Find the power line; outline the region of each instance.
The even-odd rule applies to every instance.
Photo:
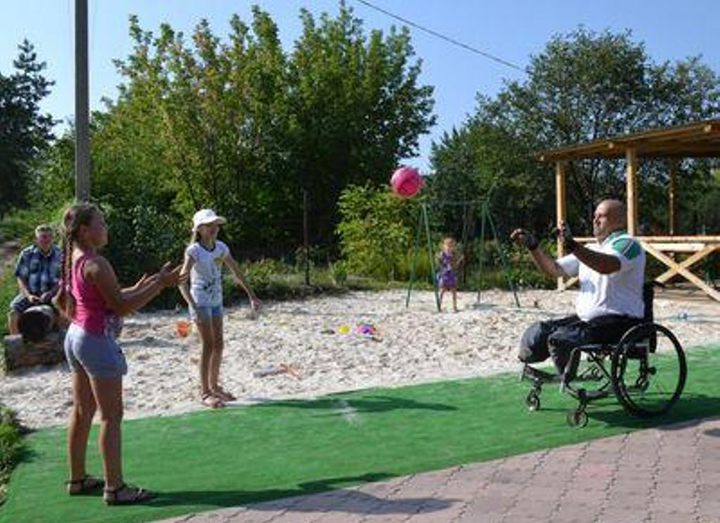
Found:
[[[355,0],[368,7],[413,27],[452,44],[458,46],[508,67],[515,69],[522,72],[526,72],[525,69],[515,64],[476,48],[418,24],[398,15],[392,13],[365,0]]]

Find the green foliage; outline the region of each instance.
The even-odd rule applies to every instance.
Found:
[[[14,276],[14,268],[12,265],[8,265],[5,269],[1,278],[0,279],[0,308],[3,312],[2,317],[0,317],[0,339],[9,333],[6,319],[6,312],[12,299],[17,295],[18,290],[16,280]]]
[[[0,506],[5,501],[5,487],[9,479],[10,473],[16,464],[22,452],[24,447],[21,436],[22,429],[14,411],[0,404]]]
[[[92,136],[93,192],[116,208],[117,214],[131,214],[135,205],[155,207],[163,215],[184,223],[200,207],[212,207],[229,219],[224,234],[233,251],[251,250],[256,253],[291,254],[302,238],[303,192],[308,192],[311,244],[331,244],[337,219],[337,197],[347,184],[384,179],[400,158],[416,153],[418,137],[433,125],[431,88],[419,84],[420,62],[414,60],[408,32],[392,30],[386,35],[376,30],[368,36],[350,8],[342,4],[337,18],[324,14],[317,21],[306,10],[300,13],[304,31],[287,53],[279,40],[277,26],[267,13],[255,6],[249,23],[234,15],[227,38],[220,39],[203,19],[188,37],[164,23],[156,33],[142,29],[136,17],[130,19],[131,55],[116,64],[123,79],[118,100],[108,102],[107,113],[93,115]],[[71,136],[65,136],[46,159],[47,190],[39,199],[49,201],[55,191],[67,194],[68,173],[72,172]]]
[[[318,294],[337,293],[346,291],[348,287],[343,283],[336,281],[331,269],[312,267],[310,274],[311,285],[306,285],[304,271],[299,271],[291,264],[271,259],[262,259],[256,262],[249,262],[241,264],[241,270],[247,282],[261,300],[273,300],[296,299]],[[226,303],[246,302],[247,298],[244,292],[228,274],[223,282],[223,291]]]
[[[262,259],[258,261],[250,263],[244,265],[245,276],[249,284],[254,291],[263,295],[268,294],[273,284],[274,277],[291,273],[288,267],[278,260],[270,259]]]
[[[7,77],[0,72],[0,153],[0,220],[11,209],[25,207],[29,201],[28,197],[34,176],[36,176],[35,166],[39,153],[46,148],[52,136],[52,127],[54,123],[50,115],[40,114],[40,101],[48,95],[53,82],[48,81],[42,74],[46,66],[44,62],[38,62],[33,45],[25,39],[18,47],[19,53],[13,64],[15,72]]]
[[[654,63],[647,54],[643,44],[633,41],[630,34],[597,33],[581,28],[569,34],[554,36],[542,52],[532,57],[526,80],[512,81],[493,99],[479,96],[477,110],[461,129],[445,135],[432,153],[436,173],[432,185],[439,196],[457,198],[464,195],[485,195],[494,183],[492,209],[502,230],[522,225],[542,233],[554,222],[554,184],[551,169],[541,166],[532,155],[546,149],[658,127],[706,119],[720,116],[720,81],[715,73],[696,56],[673,63]],[[568,167],[569,218],[578,233],[590,233],[593,205],[603,197],[625,195],[624,162],[574,161]],[[665,190],[668,174],[667,164],[646,161],[640,171],[642,187],[641,216],[649,222],[665,225]],[[682,206],[693,207],[707,188],[719,186],[707,178],[713,164],[706,161],[684,161],[681,166],[684,191],[686,180],[693,180],[682,197]],[[446,227],[458,230],[459,218],[446,215]],[[683,230],[698,227],[683,213]],[[704,224],[720,227],[719,223],[712,221]]]
[[[339,287],[344,287],[347,281],[348,277],[348,269],[347,264],[344,260],[340,260],[331,264],[329,267],[333,283]]]
[[[189,233],[182,223],[163,213],[153,206],[147,205],[137,205],[127,208],[119,208],[105,202],[102,207],[106,216],[110,240],[103,252],[113,264],[118,274],[119,281],[124,285],[132,285],[139,276],[145,272],[154,272],[167,262],[177,264],[182,262],[184,249],[189,239]]]
[[[417,205],[413,200],[402,200],[391,194],[385,186],[375,186],[368,184],[348,187],[340,196],[339,206],[342,219],[337,228],[337,232],[340,237],[342,255],[347,262],[349,270],[357,274],[393,280],[397,277],[397,270],[402,259],[411,248],[413,237],[413,219],[416,215]]]

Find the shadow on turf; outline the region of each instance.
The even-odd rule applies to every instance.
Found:
[[[345,409],[351,408],[354,413],[379,413],[397,410],[421,410],[444,411],[457,411],[456,407],[438,403],[428,403],[397,397],[366,395],[360,397],[343,399],[340,394],[317,400],[287,400],[270,402],[257,405],[255,408],[271,408],[288,407],[302,409],[324,410],[333,411],[329,414],[339,416],[347,412]]]
[[[655,417],[647,418],[634,417],[626,411],[618,404],[616,408],[593,411],[592,406],[588,408],[587,412],[590,419],[601,421],[611,426],[617,426],[629,428],[658,428],[662,430],[675,430],[684,428],[691,424],[698,424],[702,418],[720,415],[720,398],[701,394],[687,393],[681,396],[677,402],[667,414]]]
[[[335,478],[302,483],[295,489],[271,489],[259,491],[181,491],[161,492],[157,498],[147,505],[157,507],[179,505],[200,505],[220,507],[233,507],[253,504],[252,510],[267,511],[287,510],[297,512],[326,512],[339,511],[363,514],[406,514],[429,513],[445,509],[458,500],[425,498],[388,499],[360,491],[342,489],[342,485],[374,482],[394,477],[386,473],[371,473],[360,476]],[[322,493],[327,495],[306,498],[296,497]]]

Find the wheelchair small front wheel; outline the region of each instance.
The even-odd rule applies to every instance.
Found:
[[[641,417],[650,417],[665,414],[679,398],[683,390],[687,373],[685,354],[679,342],[672,332],[663,326],[653,323],[647,323],[636,326],[628,331],[618,345],[612,359],[611,373],[613,389],[618,400],[629,413]]]
[[[587,425],[588,421],[588,417],[587,413],[583,410],[578,409],[576,410],[572,410],[567,412],[566,420],[569,426],[577,428],[583,428]]]
[[[528,393],[528,394],[525,400],[525,404],[530,411],[535,411],[539,410],[540,406],[540,399],[538,394],[533,390]]]

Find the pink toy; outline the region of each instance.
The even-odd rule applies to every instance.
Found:
[[[397,169],[393,174],[390,181],[391,186],[394,193],[403,198],[410,198],[414,196],[419,192],[423,185],[423,180],[418,170],[412,167],[404,166]]]
[[[377,334],[377,330],[375,326],[371,324],[364,323],[356,325],[356,333],[361,335],[368,336],[373,336]]]

